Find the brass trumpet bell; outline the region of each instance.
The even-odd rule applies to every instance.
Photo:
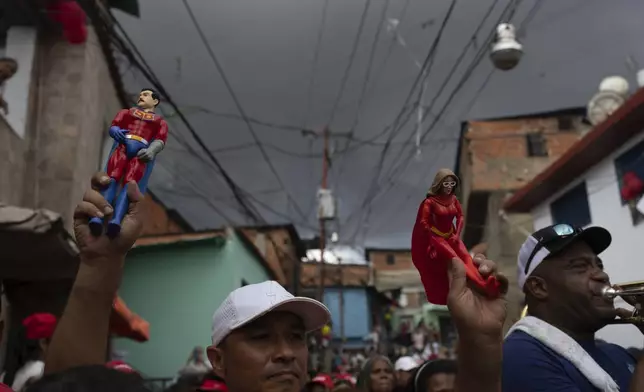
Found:
[[[615,287],[607,286],[602,290],[602,296],[609,298],[624,297],[633,297],[644,296],[644,280],[642,281],[634,281],[615,285]],[[639,309],[635,310],[632,317],[626,318],[618,318],[613,320],[608,324],[631,324],[644,325],[644,317],[638,314]],[[528,313],[528,306],[526,305],[522,310],[520,318],[524,318]]]
[[[634,281],[630,282],[615,285],[616,287],[607,286],[602,291],[602,295],[608,298],[625,297],[635,297],[644,296],[644,281]],[[621,319],[619,318],[614,320],[609,324],[631,324],[644,325],[644,317],[638,314],[641,309],[637,306],[631,317]]]
[[[614,287],[606,286],[602,291],[602,295],[609,298],[613,298],[621,296],[639,296],[644,295],[644,281],[632,281],[634,282],[621,283],[614,286],[620,287],[618,289]]]

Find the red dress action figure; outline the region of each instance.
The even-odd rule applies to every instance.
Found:
[[[159,103],[159,96],[154,90],[145,88],[140,92],[137,107],[121,110],[113,120],[108,134],[115,140],[107,164],[106,172],[112,181],[108,188],[102,193],[108,203],[114,207],[114,213],[107,226],[107,236],[116,237],[120,232],[120,224],[128,208],[128,200],[125,185],[131,181],[136,181],[142,193],[146,191],[148,180],[155,162],[156,155],[164,148],[168,134],[168,127],[166,121],[154,112],[155,108]],[[99,218],[93,218],[89,221],[93,235],[101,235],[103,228],[103,221]]]
[[[494,277],[490,277],[486,280],[482,278],[468,251],[460,238],[464,223],[464,219],[461,206],[454,193],[458,184],[458,177],[450,169],[440,169],[436,175],[433,183],[424,200],[420,205],[412,235],[412,260],[420,275],[429,302],[434,304],[443,305],[447,304],[447,297],[449,286],[447,271],[448,265],[452,258],[458,258],[465,263],[467,278],[489,296],[495,297],[499,295],[499,283]]]

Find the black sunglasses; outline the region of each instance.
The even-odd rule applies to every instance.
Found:
[[[583,230],[579,228],[574,228],[573,226],[566,224],[557,224],[550,229],[546,231],[545,235],[541,236],[538,241],[529,257],[524,270],[524,274],[528,274],[529,268],[535,256],[543,247],[552,242],[556,240],[566,238],[566,237],[580,233]]]

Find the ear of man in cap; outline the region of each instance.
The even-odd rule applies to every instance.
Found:
[[[213,315],[212,334],[212,344],[207,351],[215,373],[225,379],[228,388],[231,392],[242,391],[254,391],[276,389],[287,391],[299,392],[307,380],[308,347],[306,334],[321,328],[331,320],[329,310],[321,303],[313,299],[302,297],[295,297],[273,280],[237,288],[226,298]]]

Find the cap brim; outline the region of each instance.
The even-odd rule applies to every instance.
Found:
[[[330,312],[326,306],[317,300],[305,297],[294,297],[280,302],[262,312],[255,317],[237,325],[232,329],[238,329],[258,319],[267,314],[274,312],[288,312],[297,316],[303,321],[306,332],[311,332],[320,329],[329,323],[331,318]]]
[[[597,256],[609,247],[612,241],[612,235],[604,228],[595,226],[585,229],[580,233],[565,240],[560,242],[555,249],[550,249],[550,253],[554,254],[562,250],[573,242],[582,241],[586,243],[593,251]]]

